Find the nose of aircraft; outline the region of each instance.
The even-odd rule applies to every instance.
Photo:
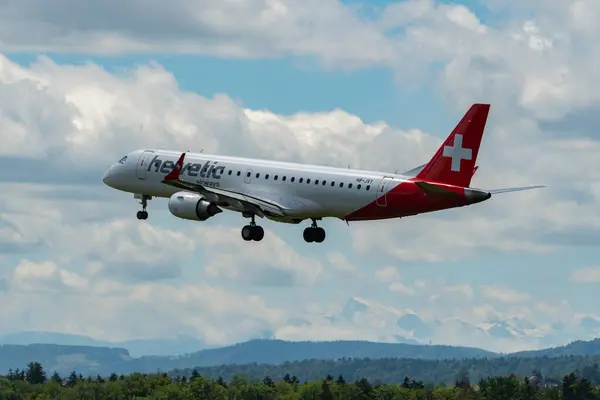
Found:
[[[112,186],[111,183],[111,173],[112,167],[105,171],[105,172],[102,178],[102,181],[108,186]]]

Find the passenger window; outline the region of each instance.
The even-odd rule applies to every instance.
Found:
[[[318,185],[319,181],[320,180],[315,180],[315,185]]]
[[[310,183],[310,179],[307,179],[306,183],[309,184]]]
[[[286,176],[283,176],[282,179],[282,181],[286,181]]]
[[[237,171],[237,176],[240,176],[241,172],[239,171]]]
[[[256,178],[259,178],[260,174],[258,172],[256,175]]]
[[[274,180],[278,180],[278,175],[275,175],[274,178]]]
[[[361,185],[360,183],[357,187],[357,189],[361,189]]]
[[[299,183],[302,183],[303,182],[303,178],[299,178]]]
[[[340,188],[343,187],[344,183],[343,185],[343,182],[340,182],[339,186]]]
[[[323,187],[324,186],[326,185],[326,181],[324,179],[322,182]]]
[[[249,172],[247,172],[247,177],[250,177],[251,175],[251,173]]]
[[[294,182],[295,181],[295,177],[292,177],[291,180],[291,182]]]
[[[371,190],[370,189],[370,185],[367,185],[366,188],[367,191]]]
[[[336,184],[335,183],[333,180],[331,183],[331,187],[332,187]]]
[[[269,178],[269,174],[266,174],[265,177],[265,179],[268,179]]]
[[[352,183],[349,183],[348,186],[348,188],[352,188]]]
[[[232,174],[232,170],[229,170],[228,173],[228,175],[231,175]]]

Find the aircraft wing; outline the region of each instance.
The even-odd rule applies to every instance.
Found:
[[[218,188],[208,188],[200,184],[180,179],[180,173],[186,153],[182,153],[172,171],[163,179],[162,183],[185,190],[200,194],[208,200],[222,206],[228,205],[248,211],[252,212],[263,218],[265,214],[270,215],[284,217],[284,213],[285,207],[272,201],[255,196]]]

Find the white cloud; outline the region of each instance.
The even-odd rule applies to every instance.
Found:
[[[163,51],[187,53],[205,53],[222,56],[247,57],[269,57],[288,54],[317,55],[326,63],[343,61],[353,65],[376,62],[393,54],[391,46],[374,24],[361,19],[347,7],[335,0],[309,0],[301,2],[282,0],[262,0],[213,2],[208,0],[174,0],[166,11],[162,2],[154,1],[125,0],[121,2],[104,2],[100,4],[82,3],[75,7],[67,0],[57,0],[51,8],[44,1],[30,1],[26,7],[17,1],[10,0],[0,5],[0,42],[6,51],[58,51],[108,53]],[[69,18],[65,18],[65,13],[56,10],[69,9]]]
[[[239,228],[213,228],[209,230],[198,228],[196,236],[205,247],[203,251],[205,256],[205,271],[208,276],[225,278],[229,280],[237,280],[246,284],[263,286],[285,286],[306,285],[311,286],[323,275],[323,268],[320,262],[313,259],[301,256],[290,246],[268,229],[265,230],[265,238],[256,246],[248,246],[246,242],[240,240]]]
[[[87,285],[87,280],[76,273],[59,269],[55,263],[50,261],[38,262],[33,262],[24,258],[14,270],[13,277],[13,281],[19,290],[46,290],[50,291],[65,290],[79,290],[84,289]]]
[[[531,300],[531,296],[527,294],[518,292],[514,290],[509,288],[496,285],[490,286],[485,286],[480,289],[481,295],[487,300],[495,300],[506,303],[522,303],[527,302]]]
[[[388,267],[377,270],[375,273],[375,277],[380,281],[384,283],[394,280],[398,279],[400,278],[400,274],[399,274],[397,269],[392,267]]]
[[[573,282],[582,283],[600,283],[600,267],[594,266],[592,267],[588,267],[575,270],[572,272],[569,280]]]
[[[377,270],[375,273],[375,278],[380,282],[388,285],[389,290],[395,293],[410,296],[415,294],[415,290],[407,285],[401,281],[401,277],[397,269],[393,267],[387,267]]]

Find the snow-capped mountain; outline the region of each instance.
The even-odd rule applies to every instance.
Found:
[[[557,322],[539,325],[523,318],[508,318],[504,319],[499,316],[479,321],[467,321],[452,317],[448,318],[428,320],[415,311],[408,309],[400,309],[362,298],[354,297],[347,301],[337,314],[326,317],[331,325],[339,328],[350,329],[357,332],[358,338],[381,341],[417,344],[439,344],[459,346],[473,346],[499,352],[512,352],[530,349],[539,349],[552,346],[563,345],[575,339],[589,339],[597,336],[600,332],[600,321],[590,317],[582,318],[578,326],[567,326],[563,323]]]

